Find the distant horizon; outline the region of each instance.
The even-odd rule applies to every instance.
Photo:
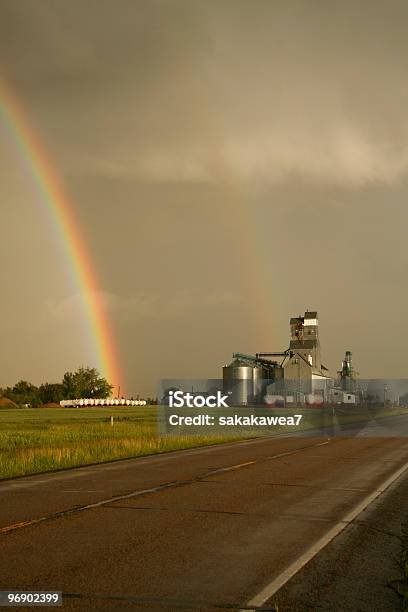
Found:
[[[210,378],[217,379],[222,377],[222,367],[232,360],[233,353],[242,352],[238,350],[233,350],[228,358],[224,363],[220,362],[218,376],[207,376],[204,374],[192,377],[184,376],[182,372],[173,377],[158,376],[156,387],[150,388],[145,394],[146,397],[156,397],[157,393],[157,389],[161,380],[168,378],[187,379],[195,379],[204,380]],[[351,350],[353,363],[356,368],[357,376],[357,380],[408,380],[408,372],[406,378],[402,376],[391,378],[377,372],[375,376],[366,375],[362,376],[360,365],[356,366],[354,351]],[[60,382],[65,372],[61,372],[60,378],[54,380],[46,378],[37,380],[22,376],[19,377],[10,383],[0,383],[0,388],[13,387],[18,381],[25,380],[37,386],[46,383],[54,384]],[[346,351],[350,349],[345,349],[339,359],[339,363],[338,367],[328,368],[327,375],[333,378],[336,378]],[[285,348],[272,347],[271,352],[278,352],[287,350],[289,345],[289,332],[288,335],[288,341]],[[142,396],[140,392],[136,391],[135,393],[126,393],[126,397],[132,397],[137,395]],[[75,366],[68,371],[74,371],[81,367],[89,367],[82,363],[76,367]],[[324,355],[324,346],[322,346],[322,363],[326,366]],[[264,351],[258,350],[248,354],[254,355]],[[115,387],[112,397],[116,397],[117,387]],[[320,338],[320,326],[319,324],[319,340]],[[199,365],[196,358],[196,365]],[[122,392],[120,397],[123,397]],[[319,317],[319,310],[317,312]]]

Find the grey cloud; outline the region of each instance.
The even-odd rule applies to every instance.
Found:
[[[0,63],[65,182],[98,275],[112,326],[116,327],[132,393],[148,380],[149,391],[171,362],[172,375],[215,375],[233,350],[281,349],[287,341],[287,317],[310,307],[319,310],[328,365],[339,362],[344,348],[357,349],[358,369],[368,376],[380,367],[404,376],[404,350],[398,348],[407,295],[404,279],[408,154],[407,5],[406,1],[324,1],[209,0],[1,0]],[[9,384],[20,369],[40,379],[45,363],[55,377],[92,357],[83,338],[84,314],[79,297],[70,295],[65,270],[42,205],[23,161],[0,125],[1,185],[1,284],[7,300],[0,305],[7,360],[1,364],[1,384]],[[373,345],[379,341],[384,349],[381,367]],[[381,339],[369,332],[381,320]],[[37,353],[26,354],[26,343]]]
[[[138,321],[142,319],[156,319],[169,320],[175,317],[179,318],[188,312],[205,310],[206,308],[233,305],[241,305],[242,297],[231,291],[217,291],[217,293],[189,288],[182,290],[175,290],[167,294],[166,299],[159,293],[153,293],[141,292],[132,296],[123,296],[107,292],[98,292],[93,296],[103,307],[105,311],[121,322]],[[46,303],[46,312],[49,319],[61,322],[74,321],[81,317],[83,310],[83,294],[72,294],[58,301],[48,299]]]

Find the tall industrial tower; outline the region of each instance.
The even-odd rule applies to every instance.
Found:
[[[349,350],[345,352],[345,356],[342,362],[342,368],[338,373],[340,376],[340,384],[342,389],[348,392],[355,392],[356,386],[356,382],[355,377],[356,373],[352,364],[352,354]]]
[[[290,319],[291,338],[289,348],[291,352],[302,356],[311,366],[314,371],[321,372],[322,369],[320,344],[318,336],[318,319],[316,310],[312,312],[306,311],[303,317],[301,316]]]

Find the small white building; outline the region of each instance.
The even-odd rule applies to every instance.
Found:
[[[336,388],[331,389],[330,398],[332,403],[341,404],[356,404],[356,395],[343,390]]]

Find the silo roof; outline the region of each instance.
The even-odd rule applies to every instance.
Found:
[[[251,367],[249,362],[239,358],[235,358],[229,365],[228,367]]]

